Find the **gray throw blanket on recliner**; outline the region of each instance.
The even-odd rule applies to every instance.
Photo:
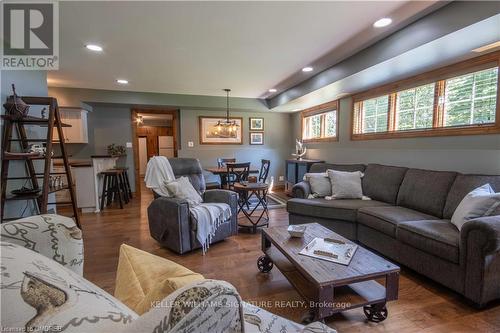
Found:
[[[203,255],[208,249],[212,238],[215,234],[219,226],[227,220],[231,218],[231,209],[229,205],[225,203],[199,203],[195,200],[191,200],[190,198],[184,197],[182,193],[172,193],[167,188],[166,184],[176,179],[171,166],[167,158],[162,156],[155,156],[148,161],[145,177],[146,187],[151,189],[160,196],[169,197],[177,197],[183,199],[187,199],[190,207],[189,211],[192,219],[196,224],[196,231],[197,239],[202,247]]]

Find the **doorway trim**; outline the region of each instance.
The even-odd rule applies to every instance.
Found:
[[[177,153],[180,148],[180,109],[154,108],[150,109],[146,108],[131,108],[131,120],[132,134],[133,144],[134,166],[136,196],[140,197],[141,193],[140,189],[141,184],[139,159],[138,139],[136,118],[139,113],[161,114],[168,115],[172,115],[173,121],[173,128],[174,146],[175,156],[177,156]]]

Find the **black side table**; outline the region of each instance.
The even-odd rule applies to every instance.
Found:
[[[267,201],[267,196],[269,185],[264,183],[247,183],[243,184],[239,183],[234,183],[234,191],[239,193],[238,214],[242,211],[249,222],[243,221],[238,223],[238,226],[244,228],[251,228],[252,233],[256,233],[258,227],[267,226],[269,223],[269,219]],[[258,201],[255,207],[249,210],[249,200],[252,196],[256,197]],[[259,215],[253,216],[254,213],[259,206],[262,206],[262,211]],[[258,216],[258,219],[254,218]]]

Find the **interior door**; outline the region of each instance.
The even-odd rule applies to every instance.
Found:
[[[146,171],[146,166],[148,161],[147,144],[147,137],[139,137],[138,140],[139,160],[139,170],[140,176],[144,176]]]

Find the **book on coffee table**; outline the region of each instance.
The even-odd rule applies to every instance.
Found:
[[[345,265],[349,265],[350,262],[355,253],[358,246],[354,244],[346,243],[342,241],[337,241],[332,238],[323,238],[317,237],[312,240],[306,247],[299,252],[299,254],[316,258],[324,260]]]

